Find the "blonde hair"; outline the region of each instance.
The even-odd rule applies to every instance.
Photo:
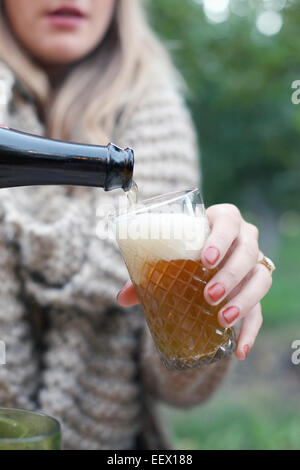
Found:
[[[43,115],[46,126],[46,135],[52,138],[71,141],[75,129],[80,129],[81,140],[93,144],[107,143],[112,137],[116,122],[120,125],[124,124],[130,111],[139,101],[141,95],[154,75],[174,72],[167,53],[156,37],[147,22],[141,0],[116,0],[115,12],[110,26],[105,37],[92,54],[73,66],[59,89],[53,95],[46,74],[18,44],[5,20],[3,13],[0,13],[0,58],[10,66],[20,81],[31,94]]]

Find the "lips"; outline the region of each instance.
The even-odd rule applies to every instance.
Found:
[[[50,16],[55,16],[72,17],[83,18],[86,16],[82,10],[76,7],[72,6],[62,6],[50,12],[49,13]]]
[[[80,27],[83,21],[87,19],[87,15],[79,8],[74,6],[68,5],[63,5],[47,13],[46,17],[49,22],[53,27],[62,29],[74,29]]]

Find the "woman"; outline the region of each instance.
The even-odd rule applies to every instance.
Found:
[[[133,287],[128,283],[115,301],[118,290],[128,277],[115,244],[96,237],[97,211],[116,197],[94,189],[67,187],[36,187],[0,190],[1,225],[0,335],[7,345],[7,365],[0,369],[0,406],[41,409],[62,421],[65,448],[82,449],[111,449],[164,448],[168,446],[154,413],[155,403],[161,400],[177,406],[191,406],[201,403],[218,386],[228,367],[229,360],[186,372],[167,372],[161,365],[147,331],[139,308],[120,308],[138,303]],[[141,198],[198,185],[196,142],[189,116],[174,84],[176,80],[167,56],[149,28],[138,0],[26,0],[3,0],[0,30],[0,123],[20,130],[65,140],[99,144],[113,141],[121,146],[133,146],[136,154],[135,178],[140,188]],[[213,229],[202,252],[202,261],[209,268],[217,266],[225,257],[226,261],[205,290],[208,303],[217,304],[226,296],[231,300],[218,312],[221,326],[231,326],[242,320],[236,355],[238,359],[245,359],[262,323],[260,301],[272,285],[270,271],[259,262],[263,257],[259,250],[257,229],[244,221],[237,207],[221,203],[206,210]]]

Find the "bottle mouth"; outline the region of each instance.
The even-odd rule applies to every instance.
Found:
[[[127,157],[128,157],[124,163],[124,171],[122,189],[126,192],[127,192],[131,189],[133,182],[134,159],[134,151],[130,148],[126,148],[125,151],[127,153]]]
[[[110,191],[114,189],[122,188],[126,192],[130,190],[133,182],[134,156],[134,151],[130,148],[123,149],[113,144],[109,144],[108,147],[109,159],[107,167],[107,171],[105,185],[105,191]]]

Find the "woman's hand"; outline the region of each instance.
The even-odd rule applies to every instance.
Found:
[[[272,284],[272,277],[270,271],[262,264],[257,262],[264,258],[258,247],[258,229],[253,225],[246,222],[242,217],[239,211],[235,206],[228,204],[213,205],[207,209],[207,214],[211,227],[211,232],[203,248],[201,255],[201,261],[209,270],[219,266],[219,270],[205,287],[204,293],[206,301],[212,305],[217,305],[226,298],[227,302],[218,313],[218,321],[222,327],[231,327],[241,320],[242,322],[235,354],[238,359],[242,360],[246,358],[254,342],[262,324],[262,317],[260,301],[269,290]],[[130,306],[138,303],[138,297],[130,280],[118,294],[118,301],[121,306]]]

